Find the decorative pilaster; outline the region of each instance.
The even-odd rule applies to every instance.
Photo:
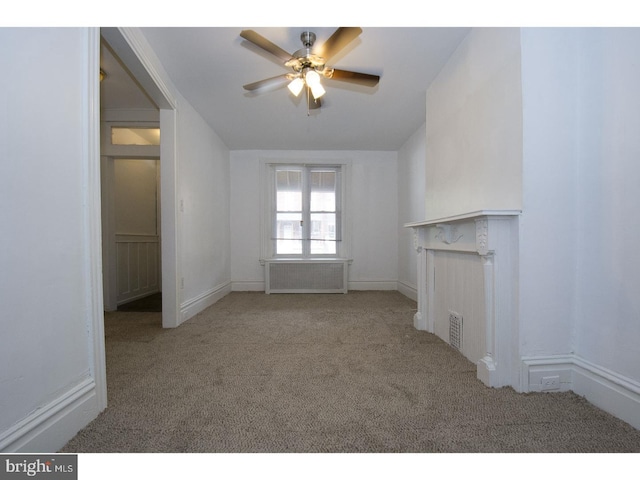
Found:
[[[487,255],[488,251],[488,229],[489,223],[487,218],[480,218],[475,220],[476,234],[476,249],[479,255]]]
[[[495,348],[495,281],[494,258],[493,252],[481,255],[482,260],[484,277],[484,303],[485,325],[485,356],[477,363],[477,377],[485,384],[492,387],[498,386],[496,375]]]
[[[426,308],[427,302],[425,289],[421,287],[426,284],[426,274],[427,270],[426,257],[427,250],[420,245],[419,234],[419,229],[414,229],[413,233],[414,241],[414,245],[417,255],[417,297],[418,308],[414,316],[414,327],[418,330],[427,330],[427,319]]]

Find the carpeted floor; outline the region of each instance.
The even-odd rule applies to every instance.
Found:
[[[117,310],[125,312],[162,312],[162,293],[160,292],[123,304],[118,306]]]
[[[412,320],[417,304],[396,292],[351,292],[346,295],[266,295],[262,293],[233,292],[177,329],[162,329],[160,313],[111,312],[105,318],[109,407],[66,445],[62,452],[529,452],[640,452],[640,431],[598,409],[573,393],[543,393],[519,394],[510,388],[490,389],[476,379],[476,366],[435,336],[413,329]]]

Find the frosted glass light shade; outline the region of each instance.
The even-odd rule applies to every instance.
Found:
[[[308,70],[305,75],[305,80],[308,86],[312,88],[313,88],[314,85],[319,85],[320,83],[320,77],[319,75],[316,71],[312,70]]]
[[[289,83],[288,87],[291,92],[292,93],[297,97],[300,93],[304,85],[304,81],[299,77],[297,77]]]
[[[310,86],[311,90],[313,96],[316,100],[323,96],[326,92],[325,90],[320,83],[318,83],[315,85]]]

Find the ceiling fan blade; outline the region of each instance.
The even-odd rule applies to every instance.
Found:
[[[265,79],[252,83],[244,85],[243,87],[245,90],[254,91],[258,92],[261,91],[273,90],[287,84],[290,80],[286,74],[285,74]]]
[[[325,62],[327,62],[348,44],[360,35],[362,31],[362,29],[358,27],[341,27],[336,30],[318,50],[318,55],[324,58]]]
[[[286,62],[291,59],[292,55],[287,52],[267,39],[256,32],[252,30],[243,30],[240,34],[241,37],[250,42],[261,48],[282,60]]]
[[[372,87],[377,85],[381,76],[369,74],[338,69],[333,69],[332,73],[328,73],[327,77],[333,79],[357,84]]]

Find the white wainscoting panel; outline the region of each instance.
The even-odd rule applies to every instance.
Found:
[[[479,256],[467,253],[436,251],[434,255],[435,270],[434,281],[434,333],[444,340],[450,343],[449,334],[450,326],[449,317],[452,312],[462,316],[463,331],[460,352],[468,359],[474,363],[479,362],[485,355],[485,314],[482,261]]]
[[[160,291],[160,245],[158,236],[136,235],[116,235],[117,282],[117,301],[119,305]]]

